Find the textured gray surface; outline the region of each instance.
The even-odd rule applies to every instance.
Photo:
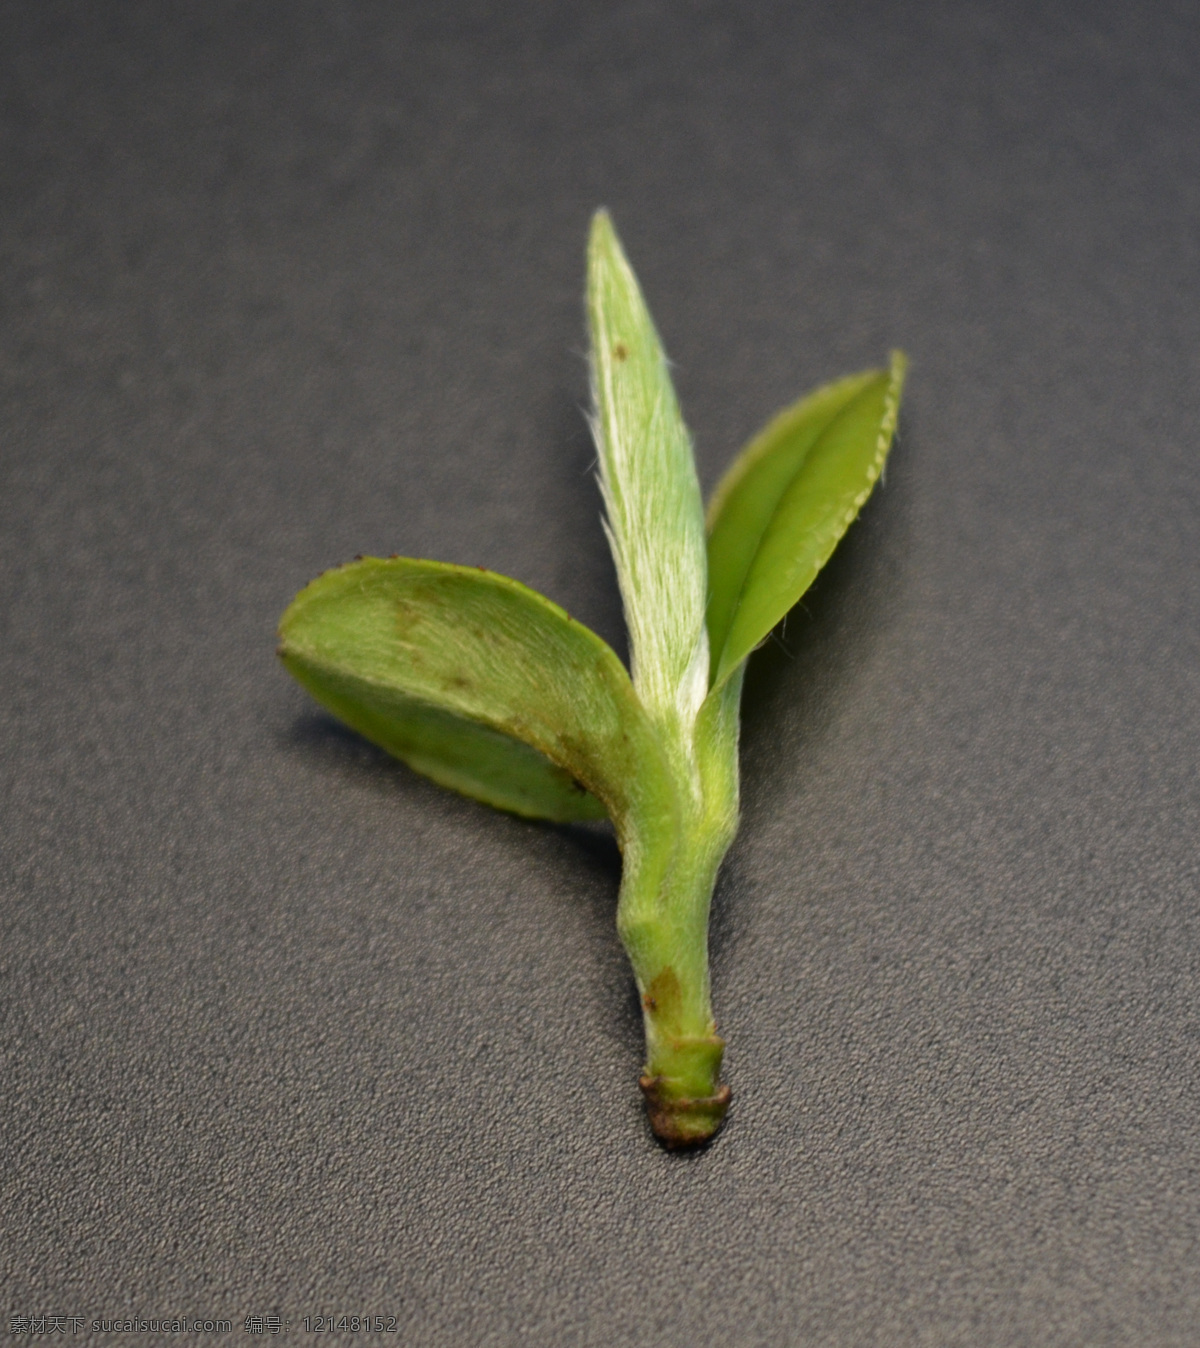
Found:
[[[71,3],[0,4],[0,584],[3,588],[0,1285],[10,1314],[230,1316],[341,1313],[394,1313],[413,1345],[1185,1345],[1200,1340],[1200,901],[1197,876],[1200,613],[1200,22],[1188,4],[567,4]],[[664,1155],[640,1116],[638,1013],[612,926],[618,858],[605,837],[520,823],[436,790],[334,727],[274,665],[272,627],[291,594],[316,571],[359,552],[399,552],[488,565],[543,590],[624,649],[583,422],[582,249],[590,210],[612,208],[675,361],[706,484],[764,418],[804,388],[906,346],[914,362],[903,432],[884,487],[778,643],[756,657],[745,713],[745,823],[717,894],[714,989],[736,1101],[727,1130],[702,1156]]]

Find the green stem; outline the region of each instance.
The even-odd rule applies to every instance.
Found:
[[[718,870],[737,829],[737,741],[741,671],[708,698],[697,719],[685,777],[680,770],[673,827],[663,828],[660,815],[654,828],[628,827],[624,840],[625,862],[617,927],[632,964],[642,1002],[646,1039],[646,1063],[640,1080],[654,1133],[670,1148],[704,1143],[718,1131],[730,1103],[730,1090],[719,1081],[724,1042],[718,1035],[711,1007],[708,956],[708,917]]]

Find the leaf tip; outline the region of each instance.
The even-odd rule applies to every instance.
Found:
[[[637,289],[637,284],[611,216],[606,208],[599,208],[593,216],[587,246],[587,286],[590,303],[598,303],[602,292],[615,287],[617,295]]]
[[[615,231],[610,213],[606,207],[600,207],[593,214],[590,227],[589,240],[589,247],[594,247],[602,242],[615,239]]]
[[[901,393],[908,374],[910,362],[907,355],[902,349],[896,348],[889,353],[888,371],[890,388],[890,399],[894,400],[898,409]]]

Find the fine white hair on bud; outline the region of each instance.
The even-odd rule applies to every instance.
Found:
[[[662,347],[638,284],[607,213],[600,210],[593,219],[588,250],[587,307],[591,340],[590,363],[593,403],[592,427],[598,449],[600,485],[606,509],[605,527],[616,567],[629,631],[633,684],[648,713],[687,754],[696,717],[709,688],[709,652],[705,621],[707,579],[704,516],[689,434],[682,418]]]

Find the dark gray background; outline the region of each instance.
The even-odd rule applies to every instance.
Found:
[[[870,3],[123,3],[0,3],[0,583],[3,587],[0,1280],[7,1314],[231,1316],[250,1314],[395,1313],[404,1345],[1182,1345],[1200,1342],[1200,920],[1196,849],[1200,731],[1200,17],[1192,4]],[[665,1155],[649,1137],[637,1092],[640,1019],[613,925],[619,859],[606,836],[523,823],[437,790],[333,725],[275,665],[272,630],[290,596],[320,569],[365,551],[484,564],[540,588],[625,651],[584,424],[582,255],[589,213],[611,207],[673,357],[706,488],[747,435],[805,388],[907,348],[913,375],[886,485],[749,679],[743,737],[745,820],[715,897],[715,997],[736,1101],[725,1133],[703,1155]]]

